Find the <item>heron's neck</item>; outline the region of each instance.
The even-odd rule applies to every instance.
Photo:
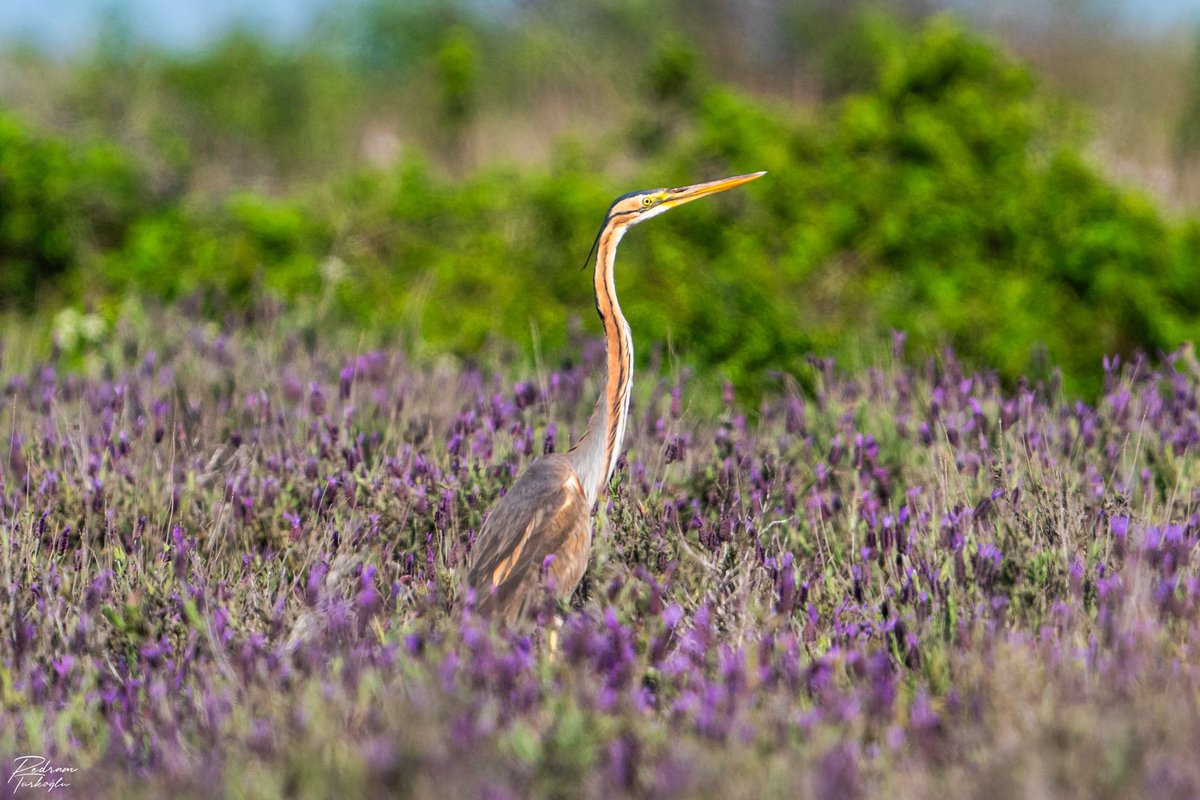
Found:
[[[568,454],[584,489],[590,507],[600,495],[610,479],[620,455],[626,427],[632,382],[633,362],[632,340],[628,325],[621,311],[616,295],[613,273],[616,250],[625,229],[609,223],[599,237],[594,283],[596,306],[603,325],[606,349],[606,380],[584,435]]]

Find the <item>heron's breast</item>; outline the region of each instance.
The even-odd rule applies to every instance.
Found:
[[[572,593],[582,578],[587,566],[592,538],[592,526],[590,520],[586,524],[577,526],[566,539],[557,553],[550,567],[557,589],[563,595],[568,596]]]

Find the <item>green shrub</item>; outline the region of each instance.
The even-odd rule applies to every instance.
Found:
[[[858,49],[829,45],[828,59],[855,57],[841,98],[809,116],[749,97],[710,78],[685,40],[667,40],[625,83],[646,110],[620,134],[579,145],[563,142],[549,168],[516,170],[491,167],[458,181],[441,177],[411,152],[392,170],[359,172],[316,192],[280,200],[241,194],[216,205],[165,203],[151,210],[140,205],[137,176],[110,147],[74,152],[60,142],[33,138],[8,119],[0,129],[1,251],[18,269],[5,271],[5,294],[28,292],[41,264],[71,275],[85,296],[139,293],[170,299],[200,293],[216,309],[250,304],[262,292],[316,307],[346,323],[405,333],[413,344],[470,355],[492,338],[520,344],[534,342],[550,357],[566,353],[570,317],[582,318],[593,332],[590,280],[577,269],[613,196],[633,188],[673,185],[765,168],[769,176],[736,192],[672,213],[631,234],[623,243],[616,281],[642,355],[665,341],[686,361],[754,390],[778,372],[800,372],[809,353],[849,356],[885,341],[891,328],[905,330],[918,357],[950,344],[966,359],[994,367],[1009,380],[1051,364],[1062,365],[1069,391],[1090,393],[1098,388],[1104,353],[1168,349],[1198,333],[1200,224],[1168,222],[1151,203],[1106,181],[1084,158],[1072,116],[1042,100],[1027,69],[942,17],[914,31],[868,13],[841,32]],[[442,27],[441,65],[447,115],[472,114],[476,81],[487,78],[473,28]],[[281,134],[268,125],[261,140],[274,141]],[[260,123],[247,111],[247,136]]]
[[[131,222],[144,210],[149,196],[140,173],[124,153],[107,143],[77,145],[52,137],[36,135],[9,114],[0,110],[0,307],[30,307],[40,289],[90,261],[95,252],[120,247]]]
[[[99,271],[101,292],[144,294],[168,300],[197,295],[209,301],[214,311],[226,305],[245,307],[262,290],[291,300],[318,295],[322,285],[319,267],[323,253],[330,252],[331,231],[328,223],[296,204],[268,200],[251,194],[236,195],[217,210],[204,212],[177,207],[139,219],[130,229],[125,246],[109,254]]]
[[[712,245],[700,256],[722,303],[734,303],[724,316],[732,330],[715,335],[725,351],[709,347],[715,332],[697,324],[679,332],[676,344],[747,379],[774,365],[794,366],[809,345],[822,352],[844,352],[862,343],[859,331],[877,336],[892,327],[908,331],[918,354],[948,343],[970,359],[999,368],[1008,379],[1031,370],[1042,347],[1066,372],[1068,389],[1090,392],[1098,388],[1101,358],[1107,353],[1172,347],[1197,333],[1199,267],[1194,226],[1176,230],[1144,199],[1114,187],[1082,160],[1081,143],[1062,131],[1071,120],[1040,102],[1028,72],[945,19],[935,19],[912,38],[893,33],[888,46],[877,46],[876,82],[842,100],[831,118],[812,124],[791,123],[732,92],[717,91],[701,105],[693,137],[666,149],[673,174],[704,174],[715,155],[730,169],[768,168],[772,174],[746,192],[751,209],[718,227],[715,206],[669,220],[689,243]],[[734,332],[754,318],[755,338]],[[880,37],[877,17],[866,17],[874,38]],[[684,309],[704,307],[702,296],[681,304]],[[658,235],[654,248],[674,247]]]

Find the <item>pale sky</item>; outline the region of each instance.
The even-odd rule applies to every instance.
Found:
[[[90,42],[99,20],[116,8],[121,8],[136,33],[168,46],[191,47],[203,44],[234,23],[248,23],[286,39],[303,33],[316,10],[354,0],[0,0],[0,40],[24,39],[33,41],[47,49],[65,51]],[[1200,0],[1057,0],[1067,5],[1098,6],[1116,10],[1123,22],[1133,27],[1159,32],[1179,26],[1193,27],[1200,24]],[[1019,9],[1027,5],[1031,11],[1044,6],[1045,0],[943,0],[948,5],[990,13],[999,5]]]

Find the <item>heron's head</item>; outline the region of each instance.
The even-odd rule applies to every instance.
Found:
[[[656,189],[634,192],[621,196],[612,204],[605,223],[615,222],[624,227],[628,227],[663,213],[668,210],[700,198],[730,189],[761,177],[766,172],[757,172],[683,187]]]

